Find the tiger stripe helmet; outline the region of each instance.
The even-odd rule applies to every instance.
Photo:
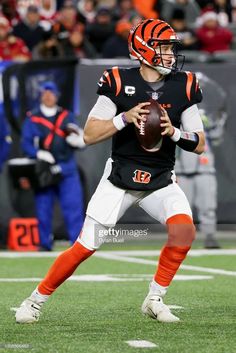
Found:
[[[161,52],[161,45],[172,44],[176,44],[180,42],[175,32],[171,26],[166,22],[162,20],[156,19],[146,19],[139,23],[136,27],[132,28],[129,35],[128,42],[129,50],[131,59],[138,60],[151,67],[163,74],[168,74],[172,70],[177,70],[177,62],[178,56],[175,48],[173,53],[174,57],[173,66],[172,68],[166,68],[163,64],[163,60]],[[159,51],[156,49],[159,48]]]

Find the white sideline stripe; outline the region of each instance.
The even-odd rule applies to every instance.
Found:
[[[124,262],[145,264],[148,265],[157,265],[156,261],[136,258],[127,256],[128,253],[134,254],[136,252],[130,251],[124,251],[120,252],[112,251],[99,251],[94,254],[95,257],[113,260]],[[27,258],[32,257],[36,258],[45,257],[54,257],[59,256],[60,252],[43,253],[31,252],[26,253],[18,252],[12,252],[14,253],[6,252],[1,252],[0,257],[5,258],[19,258],[23,257]],[[236,271],[230,271],[226,270],[203,267],[187,265],[181,265],[181,269],[193,271],[198,271],[223,275],[230,276],[236,276]],[[221,252],[222,255],[233,255],[235,250],[231,249],[222,250],[220,249],[215,251]],[[139,256],[145,256],[147,253],[147,251],[139,251]],[[199,253],[203,251],[206,256],[206,251],[210,251],[208,255],[212,253],[213,250],[200,250],[199,249]],[[122,253],[126,256],[117,255]],[[192,250],[197,252],[198,250]],[[159,251],[155,252],[159,254]],[[231,250],[229,251],[226,250]]]
[[[138,275],[120,274],[122,275],[104,274],[100,275],[76,275],[72,276],[68,279],[69,281],[88,282],[132,282],[149,281],[151,280],[153,276],[144,274]],[[203,276],[195,275],[197,276],[191,275],[176,275],[174,279],[175,280],[181,281],[204,280],[208,280],[214,278],[211,276]],[[42,280],[42,278],[38,278],[32,277],[34,278],[0,278],[0,283],[3,282],[11,283],[12,282],[38,282]]]
[[[22,252],[1,252],[0,250],[0,258],[52,258],[56,257],[62,253],[60,252]]]
[[[42,280],[42,278],[37,278],[33,277],[31,278],[0,278],[0,282],[38,282]]]
[[[126,342],[130,347],[141,348],[153,348],[158,346],[152,342],[144,340],[129,340],[131,341],[126,341]]]
[[[196,266],[186,265],[181,265],[180,268],[184,270],[197,271],[210,273],[215,274],[217,274],[229,276],[236,276],[236,271],[223,270],[223,269],[208,268]]]
[[[152,260],[141,259],[137,258],[120,255],[115,254],[112,252],[98,252],[93,255],[99,258],[114,260],[124,262],[137,263],[151,265],[157,264],[156,261]]]
[[[188,256],[195,257],[204,256],[215,255],[213,256],[220,255],[236,255],[236,249],[214,249],[210,250],[206,249],[194,249],[196,250],[191,250],[188,252]],[[124,250],[122,251],[99,251],[99,253],[107,253],[107,252],[111,253],[115,255],[130,256],[159,256],[160,254],[160,250]],[[96,255],[98,253],[95,253],[95,257]]]
[[[156,266],[157,262],[153,260],[140,259],[132,257],[124,256],[114,255],[111,253],[99,252],[95,255],[98,257],[117,261],[133,263],[137,263],[141,264],[152,265]],[[229,271],[221,269],[217,269],[204,267],[195,266],[187,265],[181,265],[180,268],[186,270],[201,272],[211,273],[223,275],[232,276],[236,276],[236,272],[234,271]]]
[[[0,258],[53,258],[57,256],[62,253],[58,251],[46,252],[18,252],[4,251],[0,251]],[[98,254],[107,254],[107,253],[116,255],[129,256],[160,256],[160,250],[141,250],[107,251],[102,251],[98,250],[93,256],[98,256]],[[236,249],[215,249],[210,250],[204,249],[197,249],[195,250],[190,250],[187,256],[199,257],[197,256],[222,255],[236,255]]]
[[[117,282],[128,282],[152,280],[153,275],[136,275],[136,277],[128,275],[117,275],[107,274],[105,275],[82,275],[72,276],[68,279],[73,281],[98,282],[108,281]],[[188,275],[176,275],[174,279],[175,280],[181,281],[202,280],[208,280],[213,278],[213,276]]]

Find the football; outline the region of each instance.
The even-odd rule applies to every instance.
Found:
[[[162,129],[160,125],[161,123],[160,117],[162,116],[161,106],[160,105],[156,100],[150,99],[149,101],[151,104],[147,106],[147,108],[150,112],[146,116],[147,120],[145,121],[140,121],[140,129],[136,128],[136,132],[138,140],[140,144],[146,151],[150,152],[154,152],[159,150],[162,142],[162,137],[161,133]]]

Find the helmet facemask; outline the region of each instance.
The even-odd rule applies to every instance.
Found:
[[[150,39],[147,44],[150,47],[154,49],[155,53],[153,56],[152,60],[152,64],[148,63],[148,66],[150,66],[161,74],[163,75],[167,75],[171,73],[173,71],[175,72],[181,70],[184,64],[184,56],[182,55],[178,55],[177,53],[177,49],[178,41],[162,41],[154,39]],[[166,54],[166,47],[171,45],[171,49]],[[167,64],[164,63],[167,62]],[[179,59],[181,58],[182,60]]]

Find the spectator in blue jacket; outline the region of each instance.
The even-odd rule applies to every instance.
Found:
[[[73,113],[57,105],[59,94],[58,89],[54,82],[46,81],[41,87],[40,103],[38,107],[27,115],[23,126],[22,143],[22,147],[25,154],[30,158],[34,158],[54,167],[56,171],[61,173],[61,179],[56,184],[37,188],[35,192],[36,209],[39,226],[39,230],[41,250],[50,251],[53,245],[52,228],[53,205],[55,197],[59,199],[71,244],[75,241],[79,234],[83,223],[83,193],[77,166],[74,156],[74,152],[76,148],[83,148],[85,145],[83,139],[83,130],[76,125]]]

